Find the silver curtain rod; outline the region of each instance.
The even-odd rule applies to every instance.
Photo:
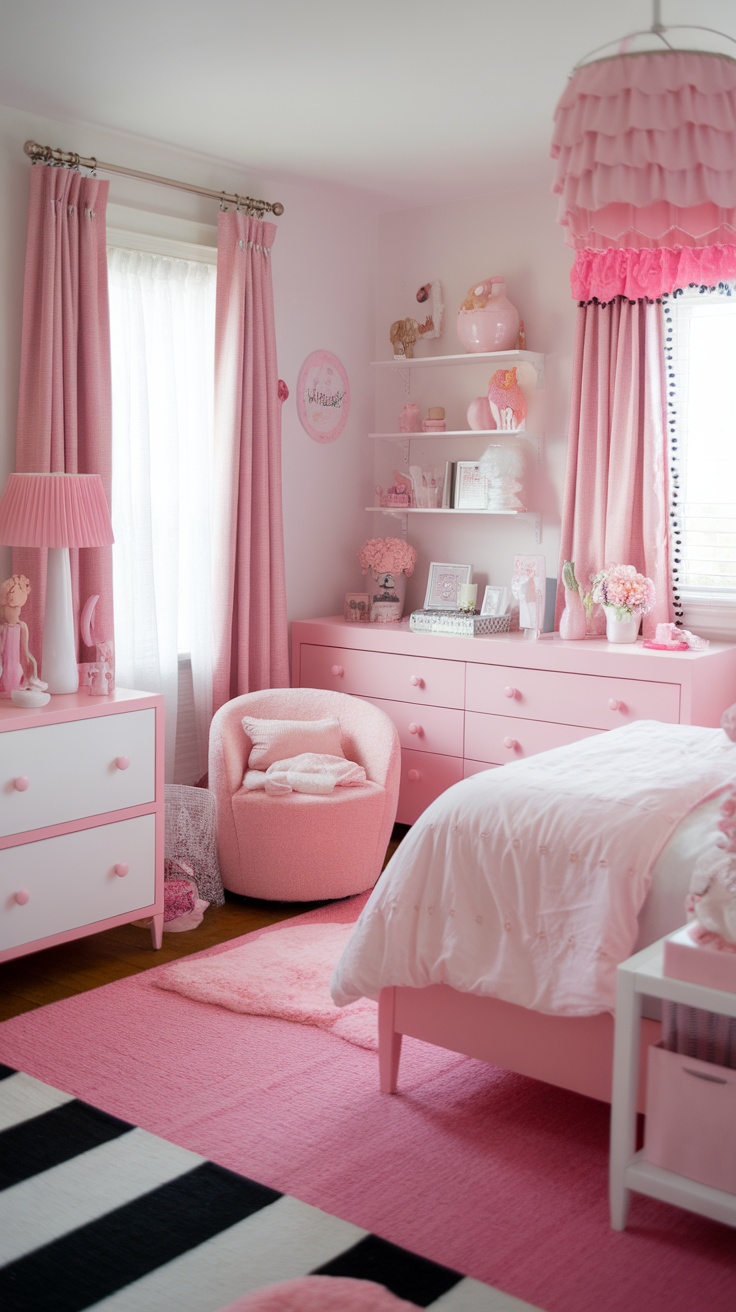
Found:
[[[26,141],[24,151],[34,163],[38,162],[71,168],[82,168],[133,177],[141,180],[190,192],[199,195],[219,200],[221,207],[233,206],[261,218],[266,213],[273,213],[275,217],[284,214],[284,206],[279,202],[269,202],[235,194],[229,194],[125,167],[107,163],[92,157],[82,157],[76,153],[41,145],[32,141]]]

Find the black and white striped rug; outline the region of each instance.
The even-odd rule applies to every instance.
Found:
[[[417,1306],[451,1312],[520,1312],[530,1305],[392,1244],[353,1225],[225,1169],[23,1074],[0,1064],[0,1307],[5,1312],[72,1312],[93,1307],[109,1312],[213,1312],[245,1294],[278,1282],[314,1274],[371,1280]]]

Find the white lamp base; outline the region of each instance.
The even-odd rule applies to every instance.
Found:
[[[53,694],[72,693],[78,690],[79,680],[76,651],[69,550],[65,547],[48,549],[46,600],[43,635],[41,680],[48,684],[48,691]]]

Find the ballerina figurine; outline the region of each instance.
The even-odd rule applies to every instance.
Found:
[[[27,600],[32,588],[27,576],[15,574],[0,585],[0,696],[10,697],[12,692],[18,689],[34,688],[44,691],[49,687],[38,678],[37,663],[29,649],[27,624],[20,617],[21,609]]]

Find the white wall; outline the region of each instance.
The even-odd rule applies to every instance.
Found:
[[[370,412],[368,367],[372,346],[375,255],[375,219],[367,197],[352,190],[309,185],[289,179],[250,175],[223,161],[203,158],[101,130],[53,122],[0,106],[0,190],[4,199],[0,239],[0,487],[14,467],[29,162],[22,149],[28,139],[110,162],[228,192],[283,201],[285,213],[277,222],[273,261],[279,372],[291,391],[283,410],[284,510],[289,618],[328,613],[341,609],[343,592],[355,586],[355,553],[365,535],[368,517],[355,514],[367,473],[367,432]],[[108,222],[206,244],[216,243],[217,201],[115,175],[101,174],[111,180]],[[349,420],[339,440],[327,446],[312,441],[300,426],[296,412],[296,385],[300,366],[311,350],[330,349],[342,359],[351,382],[352,394]],[[7,568],[10,553],[1,548]]]
[[[569,293],[569,276],[573,256],[556,221],[556,202],[550,192],[550,179],[544,178],[538,187],[382,216],[378,223],[378,263],[375,359],[390,359],[389,325],[397,318],[409,316],[422,320],[425,308],[415,302],[416,289],[431,279],[442,280],[446,319],[441,339],[420,341],[415,355],[463,353],[455,328],[458,310],[470,287],[491,275],[505,276],[507,293],[525,322],[527,349],[546,354],[546,380],[543,393],[530,404],[529,429],[543,416],[545,432],[539,465],[532,459],[524,492],[525,504],[542,513],[541,542],[535,543],[533,528],[525,521],[480,517],[408,516],[408,536],[419,551],[417,569],[408,587],[407,608],[423,604],[428,564],[432,560],[472,563],[481,596],[484,583],[509,584],[514,553],[540,552],[545,555],[547,576],[557,576],[559,535],[569,401],[569,385],[576,309]],[[475,365],[471,370],[406,370],[415,399],[432,404],[450,406],[463,415],[469,401],[487,388],[489,368]],[[482,450],[475,439],[457,443],[452,459],[477,459]],[[376,515],[373,530],[378,537],[397,534],[397,521]],[[377,424],[385,425],[378,403]],[[431,375],[434,396],[427,392]]]

